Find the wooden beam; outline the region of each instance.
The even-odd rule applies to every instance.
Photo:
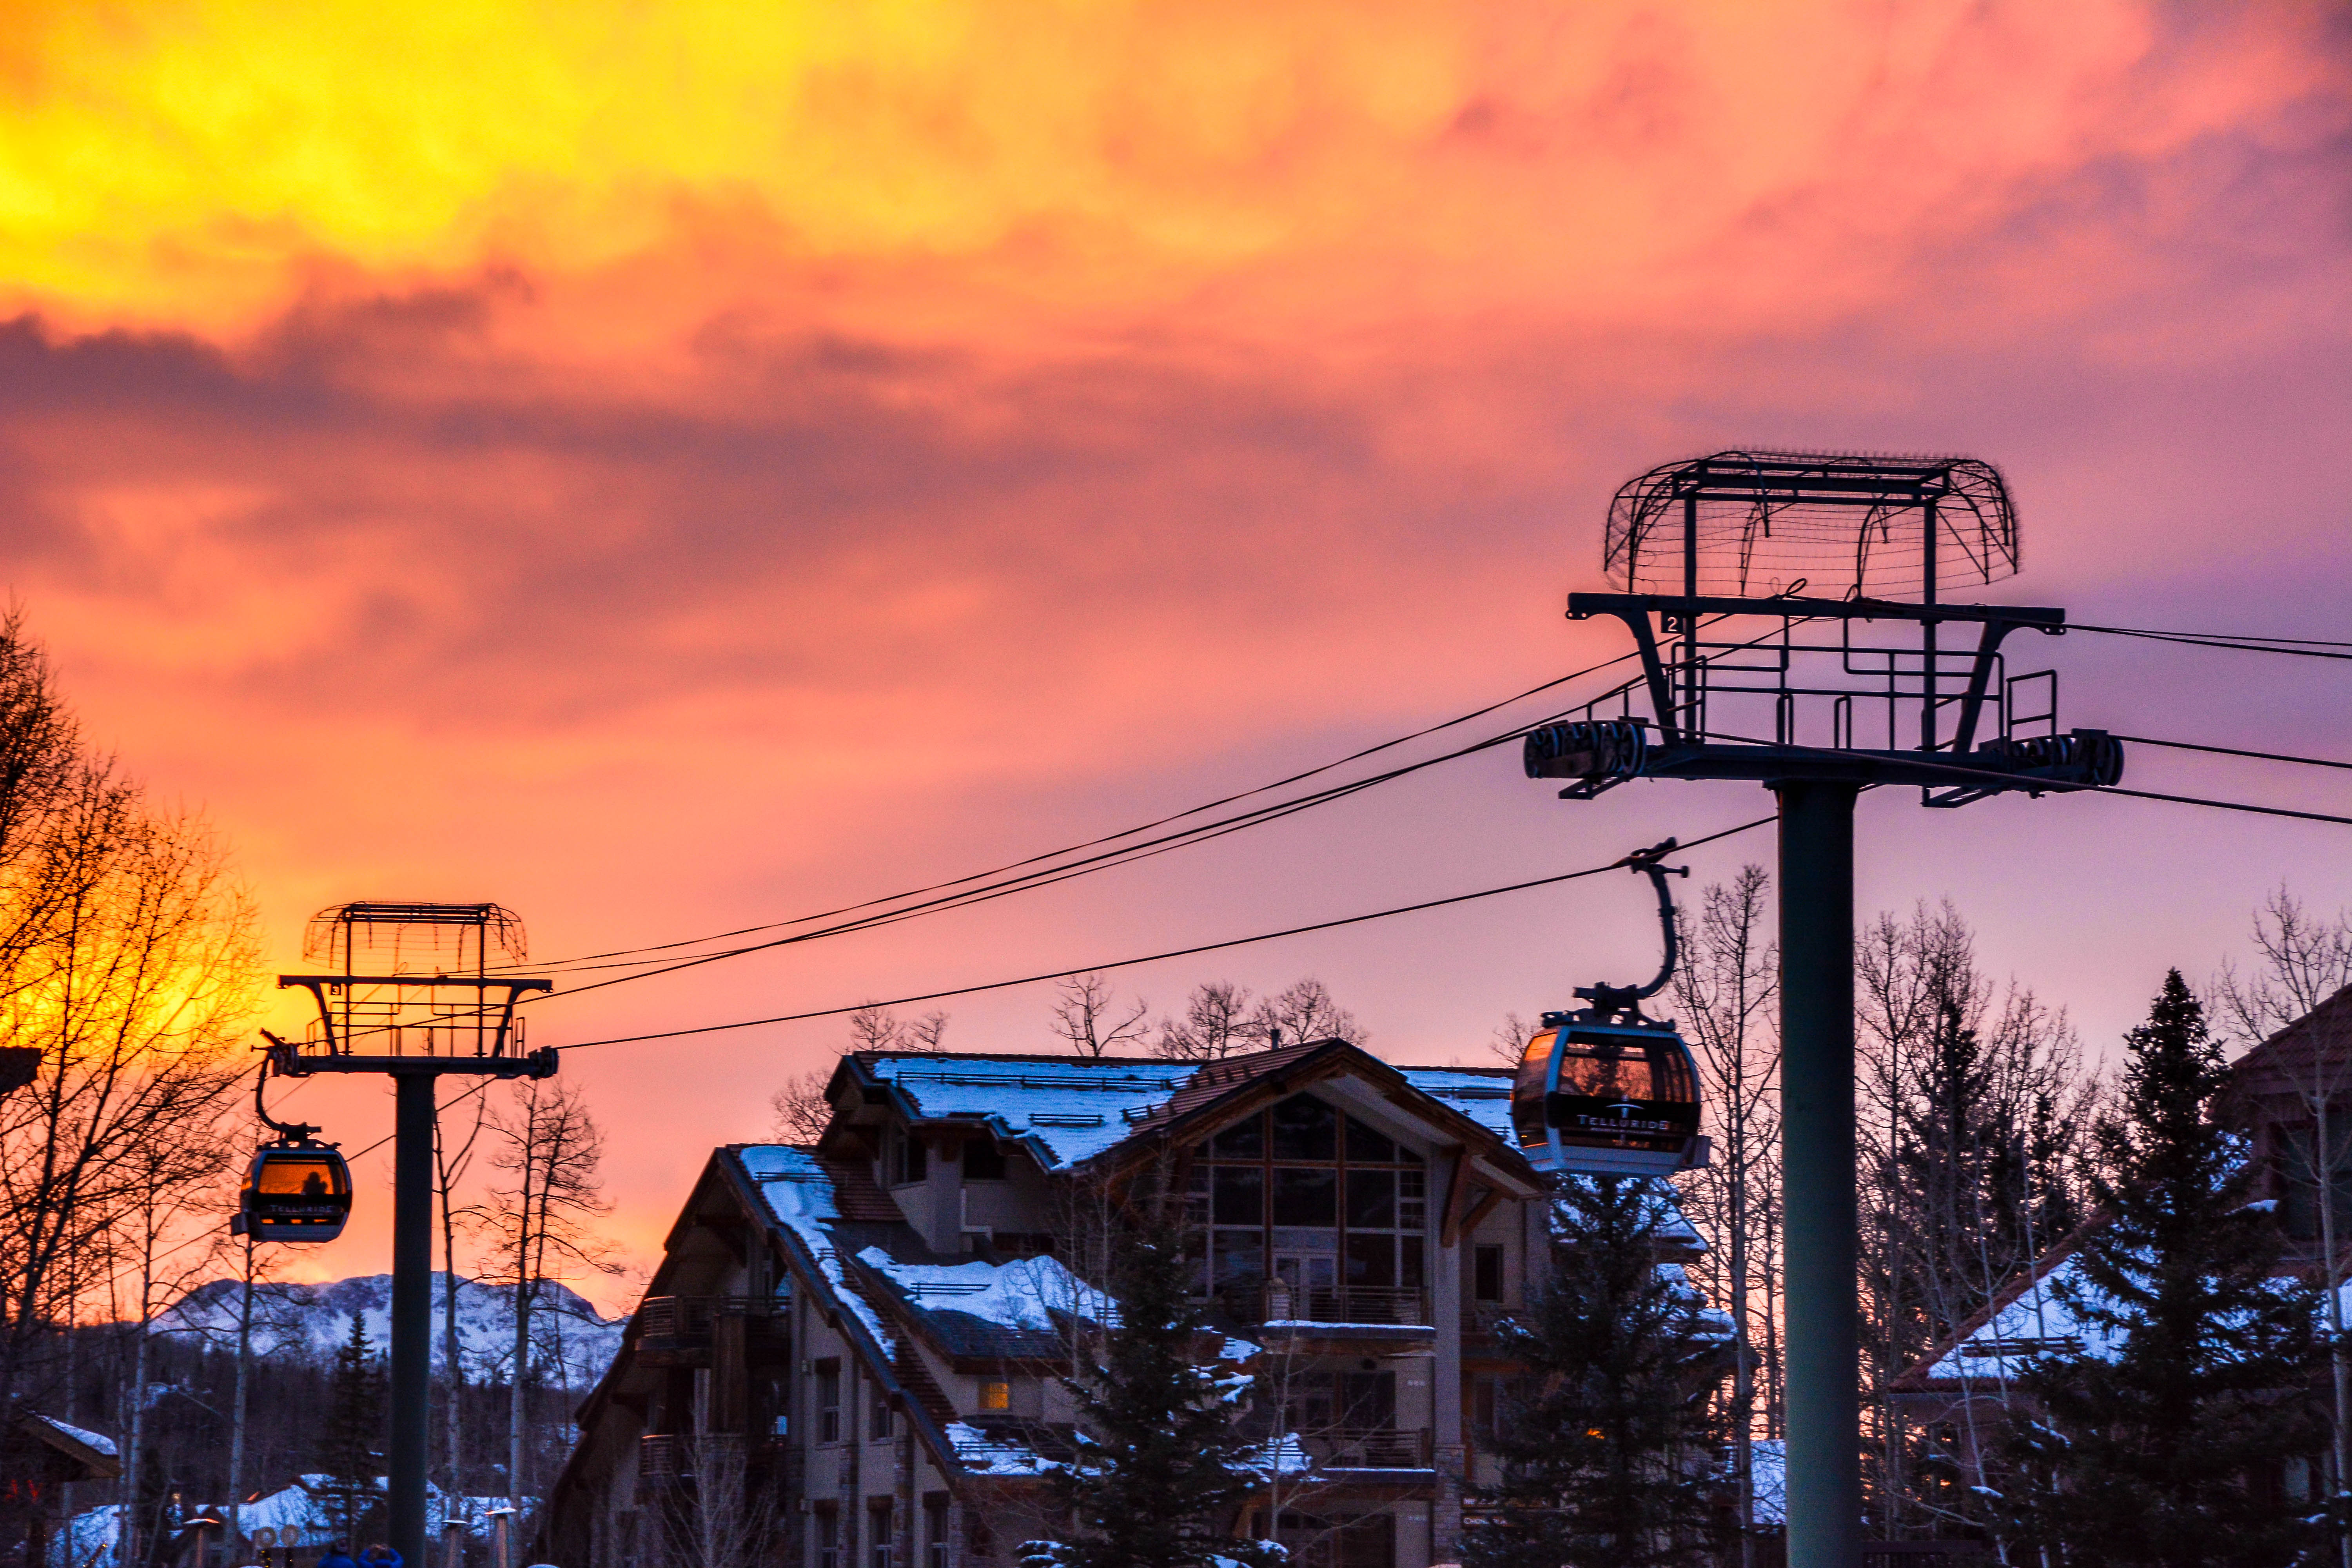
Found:
[[[1479,1223],[1494,1209],[1504,1196],[1499,1187],[1487,1187],[1483,1195],[1463,1218],[1461,1228],[1463,1235],[1474,1233]]]
[[[1471,1163],[1465,1149],[1455,1145],[1445,1153],[1445,1171],[1448,1192],[1441,1223],[1440,1244],[1444,1248],[1456,1246],[1467,1187],[1467,1177]]]

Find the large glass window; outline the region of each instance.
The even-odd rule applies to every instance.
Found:
[[[1292,1310],[1316,1312],[1346,1289],[1418,1289],[1423,1284],[1428,1177],[1420,1155],[1318,1099],[1301,1093],[1227,1129],[1196,1148],[1187,1205],[1192,1234],[1196,1294],[1246,1295],[1270,1280],[1293,1288]]]

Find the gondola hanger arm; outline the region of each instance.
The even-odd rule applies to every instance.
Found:
[[[1663,859],[1678,847],[1678,839],[1670,837],[1652,847],[1632,852],[1617,864],[1649,878],[1657,895],[1664,954],[1660,971],[1649,984],[1636,987],[1612,986],[1602,984],[1575,989],[1575,996],[1593,1002],[1596,1011],[1607,1015],[1638,1011],[1638,1004],[1662,991],[1671,979],[1678,962],[1679,943],[1675,908],[1666,877],[1690,875],[1690,868],[1664,866]]]

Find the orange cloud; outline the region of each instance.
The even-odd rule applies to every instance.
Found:
[[[1818,312],[1873,300],[1916,254],[2000,221],[2103,158],[2161,159],[2213,133],[2238,131],[2343,82],[2319,8],[2245,8],[2182,26],[2132,0],[2073,5],[1620,3],[1574,6],[1132,5],[434,5],[189,0],[180,5],[19,6],[1,75],[10,133],[0,144],[0,267],[22,302],[67,318],[246,329],[340,277],[467,275],[492,264],[557,280],[636,295],[619,315],[674,334],[735,303],[908,330],[1000,321],[1004,302],[1076,331],[1179,310],[1254,337],[1296,332],[1301,312],[1343,331],[1404,311],[1457,317],[1517,308],[1586,321],[1712,308],[1751,321],[1786,312],[1796,279]],[[648,258],[669,307],[645,295]]]

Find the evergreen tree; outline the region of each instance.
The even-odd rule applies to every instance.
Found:
[[[1528,1367],[1539,1390],[1506,1411],[1494,1444],[1505,1471],[1501,1484],[1478,1495],[1495,1509],[1492,1522],[1467,1533],[1464,1561],[1472,1568],[1558,1568],[1562,1563],[1637,1568],[1711,1563],[1723,1545],[1732,1497],[1719,1461],[1726,1433],[1713,1396],[1729,1370],[1728,1330],[1711,1318],[1677,1268],[1661,1263],[1662,1230],[1674,1215],[1664,1194],[1646,1180],[1570,1177],[1553,1205],[1552,1268],[1524,1317],[1498,1327],[1501,1348]]]
[[[364,1532],[375,1529],[382,1499],[381,1444],[386,1415],[386,1392],[381,1362],[370,1347],[362,1314],[354,1310],[349,1337],[335,1354],[331,1373],[327,1426],[320,1436],[320,1462],[327,1479],[311,1489],[328,1500],[344,1542],[356,1552]]]
[[[2318,1453],[2328,1440],[2322,1415],[2305,1394],[2325,1365],[2313,1289],[2273,1274],[2281,1241],[2269,1208],[2247,1204],[2248,1146],[2210,1114],[2226,1072],[2199,1003],[2175,971],[2168,974],[2147,1023],[2130,1032],[2119,1107],[2096,1123],[2094,1191],[2107,1217],[2089,1232],[2052,1291],[2081,1327],[2084,1353],[2041,1359],[2021,1382],[2042,1418],[2021,1423],[2012,1447],[2012,1522],[2019,1534],[2075,1568],[2280,1564],[2324,1539],[2312,1505],[2282,1497],[2273,1480],[2288,1461]]]
[[[1181,1230],[1163,1215],[1151,1215],[1128,1226],[1112,1240],[1108,1280],[1118,1320],[1094,1342],[1086,1373],[1070,1381],[1078,1408],[1076,1457],[1054,1479],[1057,1500],[1070,1510],[1073,1540],[1024,1545],[1024,1563],[1058,1568],[1187,1568],[1214,1554],[1252,1563],[1262,1560],[1263,1548],[1227,1538],[1227,1521],[1256,1488],[1257,1447],[1235,1426],[1234,1406],[1249,1383],[1244,1375],[1195,1361],[1196,1337],[1206,1326],[1202,1306],[1191,1299]]]

